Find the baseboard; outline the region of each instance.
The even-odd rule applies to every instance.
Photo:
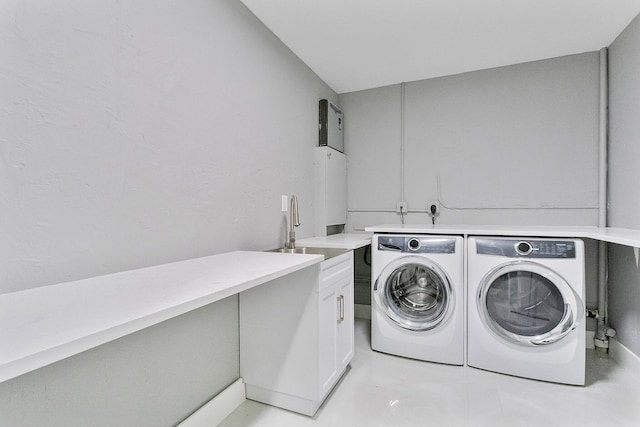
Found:
[[[634,375],[640,378],[640,357],[634,353],[614,338],[609,338],[609,357],[613,359],[616,363],[632,375]]]
[[[370,305],[360,304],[354,304],[354,317],[357,318],[362,319],[366,319],[370,320],[371,318],[371,307]]]
[[[216,426],[230,414],[240,405],[246,400],[245,389],[245,385],[241,377],[205,404],[190,416],[179,424],[178,427],[207,427]]]
[[[289,394],[267,389],[249,384],[246,384],[246,391],[247,399],[257,401],[269,405],[278,407],[309,416],[314,416],[322,402],[314,401]]]

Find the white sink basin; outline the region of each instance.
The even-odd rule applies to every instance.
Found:
[[[279,248],[270,250],[267,252],[274,252],[294,254],[317,254],[324,255],[325,259],[327,259],[346,253],[349,249],[329,248],[303,247],[297,247],[292,249],[290,248]]]

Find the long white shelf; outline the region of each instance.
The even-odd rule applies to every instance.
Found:
[[[0,294],[0,383],[7,380],[185,313],[320,262],[325,258],[321,255],[290,255],[275,253],[239,251],[140,269],[16,292]]]
[[[382,224],[365,228],[366,232],[386,233],[446,234],[468,236],[471,235],[517,236],[530,237],[569,237],[586,238],[633,247],[640,247],[640,231],[630,229],[588,226],[505,226],[483,225],[440,225],[418,224]]]

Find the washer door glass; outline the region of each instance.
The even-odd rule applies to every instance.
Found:
[[[566,281],[553,271],[539,264],[519,261],[500,266],[490,272],[482,281],[478,295],[478,310],[484,323],[497,335],[512,342],[527,345],[542,345],[558,341],[576,327],[581,319],[584,309],[579,297]]]
[[[376,303],[388,317],[400,326],[406,329],[418,331],[424,331],[432,329],[445,321],[451,311],[454,300],[450,281],[442,269],[435,263],[428,259],[417,256],[408,256],[399,259],[386,266],[374,284],[374,298]]]

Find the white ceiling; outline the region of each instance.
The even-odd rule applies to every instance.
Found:
[[[337,93],[341,93],[501,66],[597,50],[609,46],[640,11],[640,0],[241,0],[258,18]]]

